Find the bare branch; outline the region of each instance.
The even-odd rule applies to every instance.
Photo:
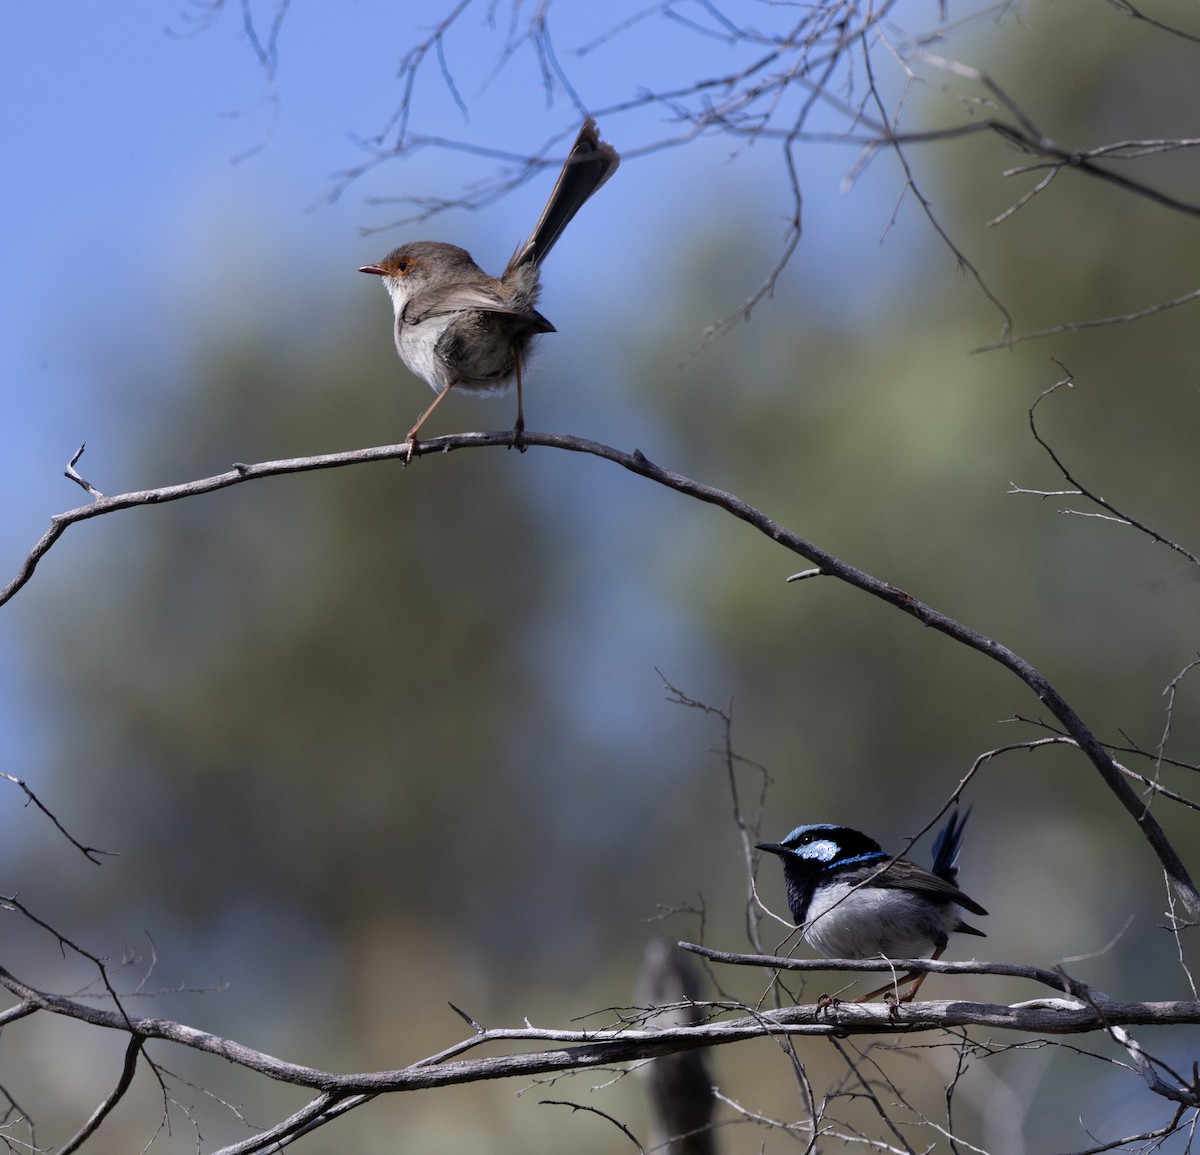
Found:
[[[1136,20],[1144,22],[1151,26],[1167,33],[1184,39],[1192,43],[1200,44],[1200,38],[1194,35],[1150,17],[1146,15],[1127,0],[1108,0],[1112,7]]]
[[[1060,970],[1049,970],[1025,964],[1014,964],[973,960],[956,962],[941,959],[895,960],[881,958],[853,960],[797,958],[719,951],[697,944],[680,941],[679,946],[712,961],[728,965],[765,967],[778,970],[805,971],[899,972],[909,970],[920,972],[954,974],[984,974],[1023,978],[1048,986],[1067,995],[1101,1000],[1105,998],[1087,984],[1071,979]]]
[[[1128,313],[1076,322],[1067,322],[1027,333],[1011,335],[999,341],[972,348],[970,352],[979,353],[997,350],[1022,342],[1059,334],[1137,321],[1200,299],[1200,288],[1170,300],[1157,303],[1141,310]]]
[[[992,122],[992,128],[1015,147],[1048,160],[1057,168],[1071,168],[1146,198],[1164,207],[1193,216],[1200,216],[1200,204],[1183,200],[1096,163],[1097,159],[1125,152],[1131,142],[1121,142],[1096,149],[1072,149],[1061,145],[1043,132],[1008,93],[985,71],[935,55],[921,55],[922,60],[951,73],[979,84],[1017,120],[1017,128],[1000,122]],[[1188,140],[1173,142],[1177,147],[1192,147],[1198,145],[1200,141]]]
[[[762,818],[765,811],[766,796],[772,780],[765,767],[745,759],[735,753],[732,738],[732,706],[723,710],[693,699],[672,684],[657,670],[673,701],[688,708],[700,710],[721,719],[723,742],[720,752],[724,764],[734,823],[738,831],[748,885],[746,908],[746,925],[748,940],[757,951],[762,949],[759,933],[757,895],[755,887],[753,865],[756,858],[754,844],[760,840]],[[759,775],[759,792],[753,817],[747,818],[743,811],[737,774],[738,766],[749,766]]]
[[[597,1115],[611,1123],[626,1136],[642,1155],[646,1155],[645,1149],[628,1127],[607,1113],[594,1107],[563,1100],[540,1099],[541,1105],[557,1105],[570,1107],[573,1111],[584,1111],[593,1113]]]
[[[856,1097],[862,1097],[872,1106],[883,1125],[896,1141],[899,1146],[887,1148],[889,1151],[904,1152],[908,1155],[918,1155],[892,1117],[892,1113],[880,1101],[876,1085],[877,1080],[862,1073],[859,1063],[860,1055],[851,1055],[850,1049],[835,1037],[832,1041],[833,1047],[845,1062],[849,1073],[855,1082],[856,1086],[853,1092]],[[883,1080],[890,1097],[895,1094],[895,1085],[889,1080]]]
[[[59,1149],[60,1155],[67,1155],[81,1148],[121,1100],[131,1084],[137,1067],[137,1061],[144,1041],[135,1035],[130,1037],[126,1049],[121,1076],[115,1088],[76,1134]]]
[[[233,163],[238,163],[260,152],[271,139],[280,121],[282,105],[278,82],[278,41],[292,0],[274,0],[275,10],[263,33],[255,19],[251,0],[240,0],[243,32],[263,76],[264,90],[261,98],[251,103],[249,109],[231,114],[239,117],[263,102],[268,106],[269,118],[259,140],[232,158]],[[186,36],[205,31],[212,26],[225,6],[225,0],[193,0],[193,7],[198,15],[189,10],[184,15],[192,20],[194,27],[182,35]],[[169,28],[167,33],[179,35]]]
[[[306,1106],[278,1124],[251,1137],[219,1149],[213,1155],[255,1155],[259,1152],[277,1152],[285,1146],[348,1112],[373,1100],[377,1096],[373,1094],[345,1095],[337,1093],[327,1093],[319,1096]]]
[[[76,468],[86,449],[86,443],[82,443],[72,457],[63,475],[76,483],[94,498],[101,499],[105,496],[79,474]]]
[[[42,802],[25,781],[4,771],[0,771],[0,777],[9,781],[20,787],[27,797],[27,803],[31,803],[49,819],[64,837],[90,861],[96,864],[102,864],[99,856],[117,857],[117,852],[105,850],[82,843],[68,832],[53,812]]]
[[[1148,1056],[1137,1041],[1122,1027],[1114,1026],[1109,1029],[1112,1037],[1125,1047],[1131,1058],[1137,1071],[1143,1078],[1152,1092],[1188,1107],[1200,1107],[1200,1094],[1195,1086],[1185,1086],[1179,1081],[1173,1084],[1164,1080],[1157,1070],[1159,1064]]]
[[[1116,1151],[1130,1151],[1136,1144],[1148,1151],[1153,1151],[1160,1145],[1157,1141],[1171,1136],[1181,1129],[1179,1125],[1185,1108],[1180,1107],[1169,1124],[1161,1128],[1123,1137],[1075,1152],[1068,1155],[1101,1155],[1105,1152]]]
[[[919,188],[907,157],[901,146],[894,138],[894,131],[889,127],[889,142],[904,172],[907,188],[917,200],[926,218],[937,234],[951,251],[960,268],[969,274],[987,298],[999,311],[1002,321],[1002,340],[1011,332],[1012,319],[1008,310],[985,282],[980,272],[953,240],[934,214],[932,205]],[[890,120],[874,75],[869,51],[864,51],[864,60],[867,71],[869,91],[880,115],[881,122],[886,124]]]
[[[794,533],[734,495],[656,465],[637,450],[627,453],[591,440],[563,434],[524,433],[527,446],[541,446],[598,457],[682,494],[715,506],[751,526],[784,548],[807,559],[820,571],[895,607],[924,625],[997,662],[1024,682],[1071,736],[1140,829],[1178,893],[1189,917],[1200,920],[1200,894],[1164,830],[1126,780],[1120,767],[1062,695],[1031,664],[1004,645],[918,600],[912,595],[853,566]],[[51,528],[34,547],[15,578],[0,593],[1,606],[26,584],[40,560],[70,525],[118,510],[179,500],[260,478],[408,457],[409,445],[387,446],[255,464],[239,464],[226,473],[181,484],[105,498],[53,517]],[[417,443],[414,455],[421,456],[489,446],[512,447],[512,433],[506,432],[451,434]]]
[[[1200,567],[1200,557],[1154,530],[1142,522],[1120,511],[1109,501],[1086,487],[1070,472],[1054,449],[1041,435],[1037,427],[1035,414],[1038,407],[1046,398],[1064,387],[1071,387],[1075,384],[1069,370],[1059,363],[1067,375],[1043,391],[1035,400],[1028,411],[1028,419],[1031,432],[1037,444],[1045,451],[1064,478],[1074,489],[1075,493],[1086,498],[1105,511],[1107,518],[1137,529],[1158,544],[1163,545],[1184,557],[1193,565]]]
[[[1164,761],[1166,749],[1170,739],[1173,723],[1176,699],[1180,685],[1185,677],[1193,670],[1200,666],[1200,656],[1190,662],[1175,676],[1164,690],[1163,694],[1167,699],[1164,726],[1158,745],[1156,755],[1156,763],[1160,768]]]
[[[1008,1005],[952,1000],[904,1004],[820,1002],[762,1011],[731,1003],[697,1004],[716,1012],[743,1012],[741,1016],[687,1026],[643,1029],[564,1030],[532,1027],[492,1029],[461,1042],[459,1052],[487,1043],[551,1043],[551,1049],[470,1059],[442,1060],[432,1057],[398,1069],[342,1074],[290,1063],[231,1040],[170,1020],[126,1015],[32,988],[0,967],[0,985],[40,1010],[127,1034],[141,1042],[157,1038],[211,1054],[280,1082],[312,1088],[324,1094],[289,1120],[290,1134],[322,1117],[349,1108],[356,1097],[505,1078],[602,1068],[706,1046],[726,1045],[766,1036],[920,1033],[949,1027],[976,1026],[1042,1034],[1074,1034],[1109,1030],[1112,1026],[1200,1024],[1200,1001],[1122,1002],[1059,972],[1012,964],[979,962],[949,963],[942,960],[803,960],[720,952],[690,944],[679,945],[716,961],[771,969],[856,971],[925,970],[946,974],[1007,975],[1028,978],[1065,992],[1067,997],[1044,998]],[[229,1152],[257,1149],[238,1145]],[[277,1127],[273,1142],[284,1133]]]

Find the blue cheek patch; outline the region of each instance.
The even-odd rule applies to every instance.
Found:
[[[811,859],[823,862],[828,862],[835,858],[840,851],[840,846],[832,840],[820,839],[807,844],[793,851],[796,856],[807,859]]]

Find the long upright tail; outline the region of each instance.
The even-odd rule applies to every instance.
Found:
[[[957,865],[960,852],[964,828],[971,812],[969,807],[960,817],[957,809],[952,813],[934,841],[932,872],[953,885],[957,885]]]
[[[582,126],[540,218],[529,237],[514,253],[506,272],[526,263],[540,264],[572,219],[587,200],[613,175],[620,163],[620,156],[611,145],[601,140],[594,120],[590,118]]]

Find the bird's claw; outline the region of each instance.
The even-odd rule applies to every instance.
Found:
[[[821,994],[816,1002],[816,1013],[819,1015],[839,1006],[844,1001],[837,996],[826,994]]]
[[[524,437],[524,431],[525,427],[523,417],[519,416],[513,428],[510,448],[514,448],[523,454],[527,448],[527,444]]]

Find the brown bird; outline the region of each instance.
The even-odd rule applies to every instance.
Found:
[[[528,239],[517,248],[500,278],[484,274],[466,250],[446,242],[416,241],[398,247],[377,263],[360,267],[361,272],[379,275],[391,298],[395,316],[395,345],[408,370],[425,380],[438,395],[406,435],[411,460],[417,432],[452,387],[471,393],[503,393],[516,379],[518,408],[512,443],[521,448],[523,431],[522,362],[537,334],[555,331],[553,326],[535,307],[540,291],[540,264],[580,208],[615,172],[621,160],[612,146],[600,140],[594,120],[583,124],[543,212]]]

